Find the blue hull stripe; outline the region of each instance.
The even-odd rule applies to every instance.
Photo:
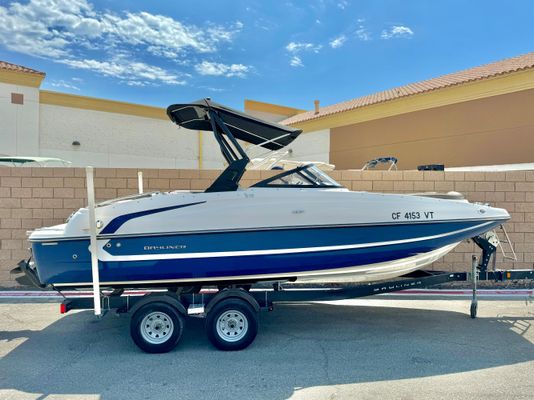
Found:
[[[211,258],[207,257],[174,259],[162,259],[131,261],[100,261],[100,278],[102,282],[193,279],[205,279],[247,275],[268,275],[340,268],[391,261],[429,252],[439,248],[485,232],[500,224],[498,220],[482,226],[481,221],[458,222],[416,225],[334,228],[306,231],[298,230],[248,232],[178,235],[171,237],[148,237],[113,239],[103,248],[111,255],[127,255],[173,253],[182,252],[186,253],[295,248],[321,246],[338,246],[410,239],[446,234],[439,238],[387,245],[330,251],[220,257]],[[40,243],[32,243],[38,273],[42,283],[56,283],[91,282],[90,254],[88,250],[88,240],[59,242],[53,246],[44,246]],[[462,231],[453,235],[446,233]]]
[[[148,210],[127,214],[122,215],[115,218],[108,223],[100,233],[101,235],[115,233],[123,224],[132,219],[142,217],[148,215],[186,207],[205,203],[206,201],[192,203],[179,205],[160,208]]]
[[[268,231],[213,233],[204,233],[158,237],[137,237],[114,239],[110,239],[104,248],[105,252],[112,256],[144,255],[148,256],[153,255],[183,253],[201,253],[234,252],[256,250],[269,250],[351,245],[367,244],[388,241],[400,241],[444,234],[481,225],[481,221],[458,222],[418,225],[380,226],[329,228],[302,230],[291,229]]]

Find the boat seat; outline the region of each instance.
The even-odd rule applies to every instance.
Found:
[[[453,200],[465,200],[465,196],[462,194],[458,192],[452,191],[446,193],[432,192],[414,193],[410,195],[416,196],[427,197],[442,199]]]

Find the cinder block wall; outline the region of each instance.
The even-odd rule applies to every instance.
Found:
[[[431,191],[445,192],[454,190],[463,193],[471,201],[487,202],[494,206],[506,208],[512,214],[512,220],[506,226],[518,256],[518,262],[512,262],[498,258],[499,268],[532,268],[534,260],[534,171],[520,172],[430,172],[408,171],[332,171],[331,176],[348,188],[367,191],[409,193]],[[9,272],[20,260],[28,257],[26,231],[39,227],[62,223],[72,212],[86,204],[85,171],[79,168],[0,168],[0,287],[17,286]],[[145,191],[180,189],[201,190],[206,188],[220,172],[208,170],[186,170],[148,169],[143,171]],[[97,200],[102,200],[137,193],[137,169],[95,169],[95,186]],[[457,249],[432,266],[436,269],[464,271],[469,267],[471,254],[478,251],[472,243],[462,243]],[[248,171],[242,182],[247,187],[260,179],[273,175],[271,171]]]

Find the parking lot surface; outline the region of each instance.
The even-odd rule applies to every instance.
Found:
[[[534,303],[527,300],[505,301],[484,301],[479,304],[479,318],[473,320],[468,317],[469,302],[464,300],[421,300],[361,299],[331,303],[277,305],[274,312],[261,314],[259,336],[248,349],[238,352],[216,351],[207,340],[202,319],[188,318],[183,339],[174,351],[166,354],[145,354],[134,345],[129,336],[129,317],[109,314],[99,321],[88,310],[59,315],[57,303],[0,302],[0,399],[333,399],[430,399],[532,399],[534,394]]]

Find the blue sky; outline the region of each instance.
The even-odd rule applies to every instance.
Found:
[[[45,71],[47,75],[42,87],[46,89],[159,106],[206,97],[242,109],[244,99],[248,98],[306,109],[313,108],[313,99],[319,99],[324,106],[385,89],[525,53],[534,51],[534,1],[427,1],[329,0],[288,1],[215,1],[38,0],[0,1],[0,59]]]

